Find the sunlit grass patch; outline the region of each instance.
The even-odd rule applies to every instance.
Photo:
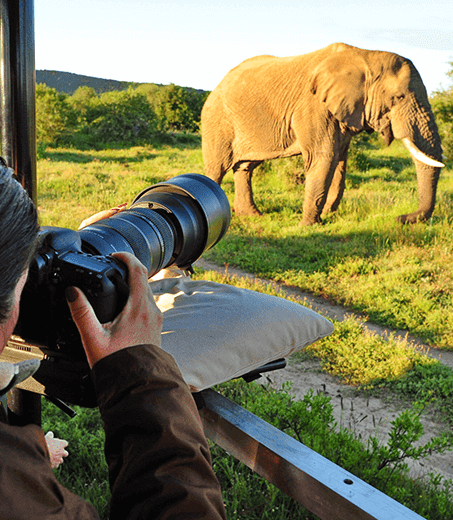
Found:
[[[366,386],[381,379],[388,380],[398,379],[403,376],[416,365],[437,363],[437,361],[428,358],[425,352],[406,341],[391,336],[386,340],[380,336],[363,328],[363,324],[355,318],[350,317],[341,322],[335,322],[335,330],[333,334],[307,347],[306,350],[320,359],[324,370],[337,377],[344,383],[356,386]]]

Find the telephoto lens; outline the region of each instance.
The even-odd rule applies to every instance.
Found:
[[[208,249],[215,245],[226,234],[230,221],[230,208],[228,200],[224,192],[214,181],[200,174],[183,174],[167,181],[150,186],[137,195],[129,209],[85,228],[79,232],[82,242],[82,251],[97,255],[107,255],[114,252],[125,251],[133,254],[146,266],[150,277],[163,268],[175,265],[183,269],[189,267]]]

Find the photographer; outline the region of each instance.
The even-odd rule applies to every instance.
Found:
[[[147,282],[147,271],[134,256],[118,252],[117,257],[127,265],[130,296],[122,312],[112,322],[101,325],[83,293],[77,288],[67,289],[67,298],[73,318],[80,332],[92,373],[106,436],[105,449],[112,493],[111,519],[153,519],[186,518],[209,519],[226,518],[219,485],[211,467],[209,451],[194,401],[172,357],[160,349],[162,316],[155,304]],[[47,446],[42,430],[36,426],[17,427],[6,424],[6,415],[3,410],[0,419],[0,519],[33,519],[50,518],[83,520],[99,518],[94,508],[61,486],[53,476]],[[20,296],[27,276],[28,266],[34,252],[38,229],[36,209],[20,185],[12,178],[10,170],[0,167],[0,352],[4,347],[13,331],[18,316]]]

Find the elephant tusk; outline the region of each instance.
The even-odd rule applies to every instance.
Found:
[[[413,157],[423,163],[430,166],[437,167],[444,167],[444,164],[429,157],[418,149],[412,141],[407,138],[403,138],[402,141],[405,146]]]

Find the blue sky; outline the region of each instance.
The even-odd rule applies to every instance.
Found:
[[[236,0],[232,1],[196,0],[189,2],[178,0],[35,0],[36,69],[64,71],[115,80],[169,84],[212,90],[229,70],[245,59],[260,54],[287,56],[306,53],[339,41],[369,49],[392,51],[412,60],[419,71],[429,92],[451,86],[447,73],[453,60],[453,0],[356,0],[341,2],[337,0],[291,0]]]

